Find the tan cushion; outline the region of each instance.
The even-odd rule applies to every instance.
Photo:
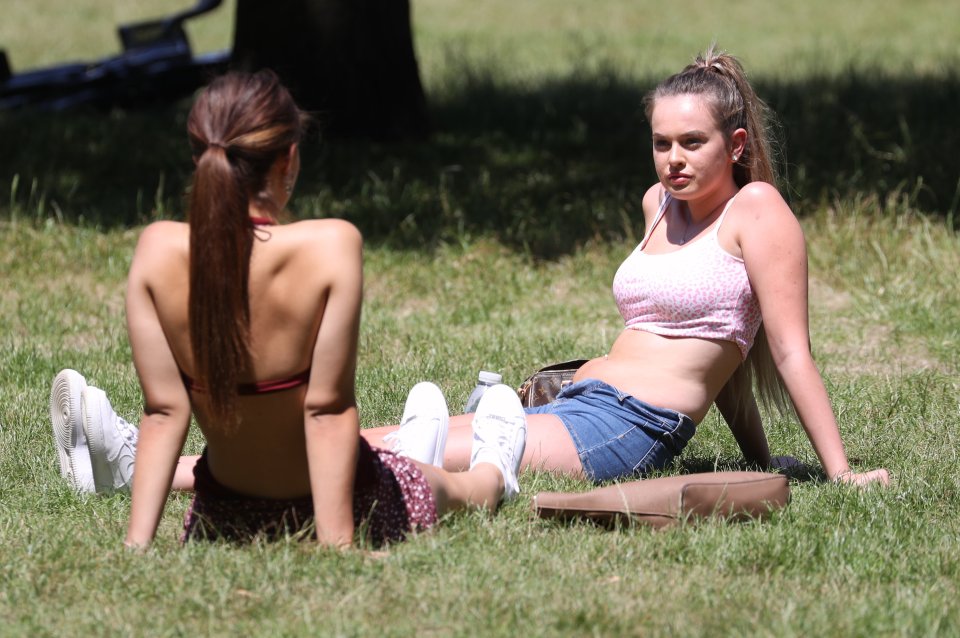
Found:
[[[716,472],[683,475],[620,483],[581,493],[540,492],[533,498],[533,506],[538,516],[545,518],[569,519],[584,518],[603,524],[630,521],[658,527],[665,527],[689,518],[714,517],[736,520],[751,518],[761,518],[774,510],[784,507],[789,501],[789,488],[786,475],[759,472]]]

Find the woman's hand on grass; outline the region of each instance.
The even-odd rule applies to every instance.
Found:
[[[137,554],[142,554],[146,553],[148,549],[150,544],[149,542],[143,543],[136,542],[129,539],[125,539],[123,543],[125,550]]]
[[[851,470],[840,473],[832,478],[836,483],[842,483],[861,487],[876,483],[887,487],[890,483],[889,472],[883,468],[861,473],[856,473]]]

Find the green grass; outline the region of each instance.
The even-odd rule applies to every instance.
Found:
[[[825,370],[850,454],[860,467],[888,466],[896,479],[891,490],[859,492],[820,482],[817,460],[794,420],[769,418],[768,433],[775,452],[796,454],[812,475],[797,474],[791,505],[767,522],[738,525],[712,524],[657,533],[641,528],[611,531],[541,522],[531,517],[528,498],[538,490],[583,489],[583,483],[542,473],[524,474],[522,497],[494,518],[471,514],[449,518],[436,532],[397,546],[384,555],[336,555],[292,543],[238,549],[215,546],[178,548],[175,537],[187,500],[182,494],[171,497],[154,551],[135,557],[120,548],[129,497],[75,497],[60,480],[50,437],[46,403],[49,380],[59,367],[76,366],[109,391],[122,415],[135,419],[140,398],[122,328],[121,287],[136,232],[5,223],[0,238],[6,286],[2,296],[0,478],[0,616],[6,633],[148,633],[295,633],[309,627],[323,634],[364,635],[382,629],[387,635],[432,634],[681,634],[850,635],[953,633],[958,627],[957,477],[957,362],[955,352],[936,345],[956,342],[958,293],[942,281],[958,266],[957,240],[941,226],[903,210],[869,220],[848,209],[843,217],[828,210],[804,222],[812,250],[814,348]],[[454,407],[465,400],[478,367],[499,369],[513,385],[540,362],[603,351],[619,327],[606,287],[595,284],[631,249],[628,242],[596,243],[559,260],[541,263],[485,240],[420,253],[382,248],[369,251],[358,383],[364,426],[397,421],[405,390],[423,377],[440,382]],[[711,414],[673,472],[739,468],[735,444]],[[910,300],[899,293],[860,299],[870,272],[886,286],[913,275],[915,296],[945,313],[939,323],[908,312]],[[840,251],[853,235],[883,243],[887,271],[877,273],[878,251]],[[194,432],[187,449],[197,451],[201,443]]]
[[[123,324],[123,283],[141,223],[180,215],[180,192],[190,169],[184,141],[185,102],[138,112],[0,115],[0,422],[0,635],[295,635],[846,635],[952,635],[960,632],[958,489],[960,333],[960,243],[951,228],[958,205],[953,112],[960,90],[953,48],[957,8],[929,3],[796,3],[788,9],[751,0],[674,13],[648,3],[413,0],[417,45],[436,130],[429,142],[388,147],[361,143],[309,144],[293,213],[299,216],[335,215],[353,220],[367,236],[365,298],[357,389],[364,426],[397,422],[407,389],[421,378],[439,382],[454,408],[463,404],[480,368],[500,370],[513,385],[542,363],[605,352],[621,325],[608,289],[615,269],[640,235],[639,195],[652,178],[638,102],[646,88],[714,37],[742,57],[784,122],[791,179],[788,195],[802,217],[810,251],[812,339],[851,457],[859,468],[887,466],[895,476],[892,489],[860,492],[827,483],[796,420],[770,416],[766,423],[774,453],[795,455],[807,466],[793,475],[791,505],[764,522],[701,525],[660,532],[547,523],[530,515],[530,496],[540,490],[584,489],[585,483],[544,473],[523,474],[521,497],[493,518],[473,513],[448,518],[439,529],[381,553],[336,554],[293,542],[243,548],[176,545],[187,496],[171,496],[155,548],[141,557],[121,549],[130,498],[76,496],[59,477],[47,410],[49,382],[60,367],[76,367],[109,393],[121,415],[136,420],[141,400]],[[75,2],[70,16],[51,0],[6,6],[0,36],[16,68],[109,54],[107,22],[137,19],[170,10],[163,2]],[[671,472],[740,468],[736,445],[713,413]],[[229,42],[229,20],[210,18],[197,29],[201,48],[219,48]],[[193,431],[186,449],[196,453],[203,442]]]

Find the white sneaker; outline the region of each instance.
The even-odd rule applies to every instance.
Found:
[[[74,370],[64,369],[57,374],[53,381],[50,397],[50,413],[55,444],[59,459],[61,474],[75,490],[83,492],[94,492],[95,488],[93,472],[86,439],[82,425],[81,393],[87,387],[84,377]]]
[[[104,392],[97,388],[90,386],[83,390],[81,399],[83,418],[83,429],[86,436],[93,473],[94,484],[97,492],[110,492],[121,489],[129,489],[132,483],[138,430],[116,414]]]
[[[501,384],[492,387],[485,392],[479,403],[472,423],[473,429],[473,438],[470,468],[481,462],[490,463],[500,469],[504,479],[504,502],[513,499],[520,491],[517,476],[526,441],[526,416],[516,392],[508,386]]]
[[[427,464],[442,468],[444,452],[449,424],[449,411],[444,397],[441,391],[434,383],[422,382],[414,386],[408,395],[399,429],[384,437],[384,441],[395,441],[391,449],[396,454]]]

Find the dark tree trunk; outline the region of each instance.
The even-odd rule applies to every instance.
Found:
[[[317,114],[326,133],[338,136],[364,136],[383,140],[424,136],[428,129],[426,105],[413,48],[409,0],[280,0],[273,2],[258,0],[238,0],[231,67],[245,70],[272,68],[291,90],[301,107]]]

